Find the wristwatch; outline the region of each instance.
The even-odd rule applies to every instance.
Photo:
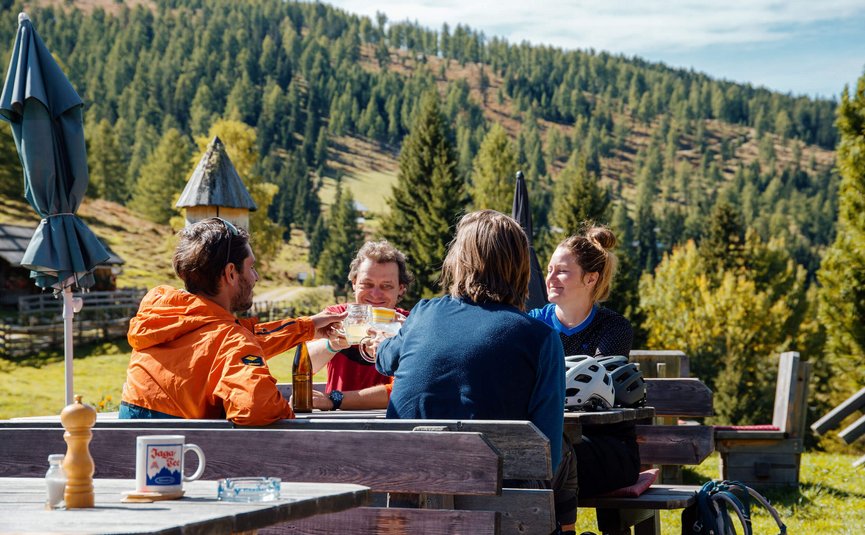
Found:
[[[342,392],[338,390],[332,390],[329,395],[329,399],[333,402],[333,406],[331,410],[338,410],[340,407],[343,400],[344,396]]]

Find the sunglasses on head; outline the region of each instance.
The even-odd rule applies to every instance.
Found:
[[[230,222],[222,218],[216,217],[224,226],[228,234],[227,249],[225,267],[230,263],[231,241],[233,236],[239,236],[239,232],[236,226]]]

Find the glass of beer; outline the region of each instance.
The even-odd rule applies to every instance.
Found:
[[[346,309],[348,314],[342,323],[344,332],[348,343],[355,345],[359,344],[362,340],[368,336],[368,332],[372,318],[372,308],[370,305],[358,304],[349,304]]]
[[[373,333],[370,339],[364,341],[372,345],[369,349],[366,344],[359,345],[359,351],[362,358],[368,362],[375,363],[375,347],[386,338],[396,336],[406,318],[400,313],[392,309],[381,307],[372,307],[372,319],[370,325],[370,329]]]

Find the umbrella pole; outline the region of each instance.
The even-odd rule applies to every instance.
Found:
[[[63,288],[63,311],[62,315],[64,322],[64,352],[65,374],[65,405],[70,405],[73,400],[73,321],[74,313],[72,291],[71,285]]]

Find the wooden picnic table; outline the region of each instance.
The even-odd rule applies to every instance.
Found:
[[[582,411],[564,411],[565,425],[571,424],[596,425],[612,424],[624,421],[641,420],[654,417],[654,409],[649,407],[635,409],[625,408],[617,408],[605,411],[586,412]],[[375,409],[373,410],[349,410],[327,411],[314,410],[310,413],[296,413],[296,419],[301,420],[328,419],[365,419],[386,418],[386,409]]]
[[[268,502],[252,503],[221,502],[217,500],[217,481],[195,481],[184,484],[185,495],[182,499],[160,501],[149,503],[122,503],[122,493],[135,489],[135,481],[130,479],[94,479],[96,507],[91,509],[57,510],[51,511],[44,509],[46,494],[44,478],[0,478],[0,532],[83,533],[154,533],[164,534],[207,533],[211,534],[236,533],[263,528],[283,522],[352,509],[367,504],[370,497],[369,487],[352,484],[282,482],[280,499]]]
[[[606,411],[587,412],[577,411],[564,411],[565,427],[578,424],[587,425],[596,425],[613,424],[625,421],[636,420],[641,421],[655,416],[655,410],[651,407],[643,407],[638,409],[613,409]],[[130,427],[175,427],[179,425],[183,427],[227,427],[235,427],[232,423],[226,420],[119,420],[116,412],[99,412],[96,418],[96,427],[125,421]],[[311,421],[320,420],[352,420],[385,419],[385,409],[337,411],[321,411],[317,409],[311,412],[295,414],[297,420]],[[60,426],[60,416],[27,416],[0,421],[0,427]],[[264,427],[270,428],[293,427],[292,420],[281,420]]]

